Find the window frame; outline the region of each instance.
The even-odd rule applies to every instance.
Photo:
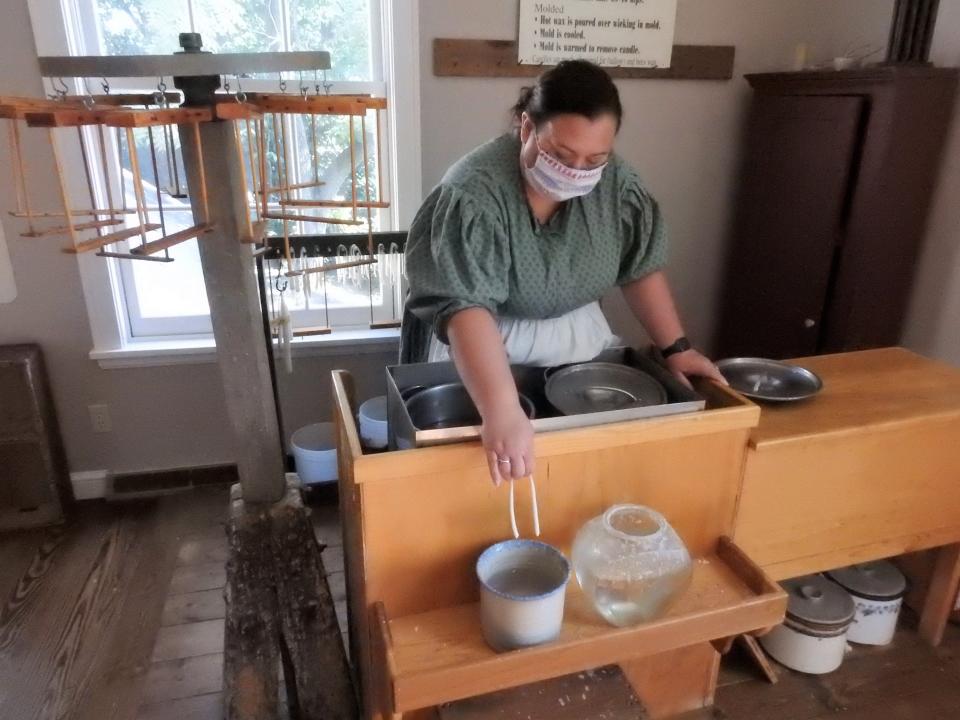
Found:
[[[390,102],[381,134],[391,161],[385,169],[384,186],[392,204],[387,230],[398,230],[409,226],[422,198],[420,140],[419,35],[419,0],[370,0],[379,26],[371,35],[374,78],[382,72],[380,80]],[[134,334],[124,294],[122,260],[99,258],[89,252],[76,255],[93,342],[89,356],[105,367],[123,367],[188,362],[209,362],[215,354],[215,345],[209,333],[186,332],[169,335],[142,336]],[[38,56],[80,54],[83,24],[77,21],[84,8],[92,9],[91,0],[27,0]],[[306,346],[326,346],[320,354],[348,345],[362,348],[360,352],[373,352],[396,343],[399,333],[395,330],[356,329],[299,341],[303,353]],[[109,79],[112,89],[144,85],[137,78]],[[359,91],[358,83],[336,82],[334,92]],[[80,81],[69,82],[72,92],[83,92]],[[252,81],[244,80],[244,89],[253,89]],[[44,79],[45,89],[50,89],[49,81]]]

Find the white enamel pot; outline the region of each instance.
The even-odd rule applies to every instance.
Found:
[[[842,663],[847,647],[847,631],[854,617],[854,604],[848,593],[831,581],[819,575],[812,575],[785,581],[782,585],[788,596],[788,604],[785,621],[759,640],[764,650],[780,663],[796,671],[811,674],[824,674],[836,670]]]
[[[855,616],[847,635],[849,642],[868,645],[887,645],[893,640],[903,599],[908,587],[906,579],[896,566],[887,561],[875,561],[851,566],[825,573],[826,577],[849,593],[855,603]]]

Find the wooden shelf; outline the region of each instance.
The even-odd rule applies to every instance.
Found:
[[[782,622],[787,598],[779,587],[729,539],[721,537],[715,553],[695,561],[691,585],[662,619],[624,629],[610,626],[594,612],[573,577],[568,590],[563,629],[557,642],[507,653],[496,653],[488,647],[481,636],[478,603],[472,603],[388,620],[381,602],[374,605],[375,662],[383,669],[382,698],[387,716],[521,685],[610,664],[735,635],[764,630]]]

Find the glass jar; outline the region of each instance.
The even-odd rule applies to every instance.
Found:
[[[691,558],[681,539],[661,514],[641,505],[622,504],[613,506],[601,515],[587,522],[576,535],[572,552],[572,563],[580,586],[601,616],[614,626],[630,626],[651,620],[666,610],[671,601],[687,588],[692,572]]]

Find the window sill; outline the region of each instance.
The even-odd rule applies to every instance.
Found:
[[[94,348],[89,354],[90,359],[97,361],[102,369],[115,369],[192,364],[209,364],[218,361],[213,338],[191,339],[182,338],[174,340],[161,340],[130,342],[121,348],[103,350]],[[398,346],[400,334],[399,329],[370,330],[371,329],[334,331],[331,335],[296,338],[293,343],[292,357],[307,357],[367,354],[396,351]]]

